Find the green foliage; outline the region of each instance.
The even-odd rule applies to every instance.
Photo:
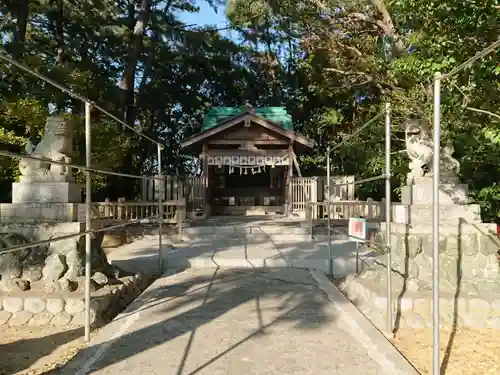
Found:
[[[151,137],[165,143],[162,163],[165,173],[185,174],[191,170],[190,158],[179,153],[179,140],[199,130],[197,124],[207,107],[226,105],[239,106],[247,100],[258,105],[266,102],[265,93],[270,88],[261,68],[265,63],[264,54],[246,46],[240,46],[215,31],[188,27],[177,19],[180,11],[197,12],[196,4],[189,0],[169,1],[151,0],[143,10],[138,1],[133,8],[122,2],[101,1],[96,3],[64,1],[52,2],[29,2],[29,14],[22,13],[22,4],[26,4],[26,0],[0,6],[0,32],[3,52],[81,95],[90,99]],[[48,114],[67,113],[75,127],[74,162],[84,165],[83,104],[57,89],[7,64],[0,63],[0,142],[10,149],[20,150],[29,136],[39,134]],[[92,117],[92,162],[95,168],[115,170],[131,174],[154,174],[157,151],[155,145],[93,110]],[[120,196],[134,197],[139,181],[93,175],[93,187],[99,200],[107,196],[115,199]],[[0,177],[1,192],[0,200],[8,200],[10,183],[16,179],[17,161],[2,159]],[[139,15],[146,15],[147,20],[142,35],[133,36]],[[213,6],[220,1],[208,1]],[[77,175],[80,182],[83,176]]]
[[[182,0],[175,1],[151,0],[145,28],[141,38],[133,35],[141,6],[128,7],[122,2],[30,2],[27,27],[23,29],[21,7],[11,5],[25,0],[0,6],[4,20],[0,29],[4,49],[17,59],[100,104],[150,136],[161,140],[166,146],[162,162],[166,173],[190,173],[190,158],[179,152],[179,140],[198,131],[202,116],[210,106],[240,106],[247,101],[256,106],[286,106],[293,117],[295,129],[316,140],[318,146],[313,154],[301,156],[302,172],[307,175],[324,173],[326,146],[333,146],[332,164],[336,174],[355,174],[358,179],[382,174],[384,170],[384,121],[382,117],[339,147],[335,147],[383,109],[385,103],[390,101],[392,112],[392,167],[395,199],[407,172],[407,158],[404,152],[403,122],[412,114],[432,119],[432,79],[435,72],[449,72],[497,39],[500,16],[496,1],[422,0],[339,0],[292,1],[288,0],[227,0],[226,15],[240,39],[236,43],[210,28],[185,27],[177,18],[178,11],[196,12],[200,1]],[[454,141],[456,158],[461,162],[461,179],[470,186],[473,199],[482,205],[485,220],[493,220],[499,215],[500,105],[500,54],[498,50],[457,72],[443,83],[441,100],[443,142]],[[84,140],[82,130],[84,108],[80,102],[9,66],[0,64],[0,143],[19,147],[24,145],[27,135],[39,133],[48,112],[69,112],[76,127],[74,162],[83,163]],[[156,147],[119,127],[113,121],[93,113],[92,123],[93,163],[98,168],[150,174],[155,172]],[[133,195],[136,188],[130,180],[94,177],[94,189],[102,196]],[[16,176],[16,161],[0,159],[0,185],[2,193]],[[359,197],[383,197],[383,180],[359,186]]]
[[[390,102],[392,110],[392,148],[395,152],[392,157],[393,185],[397,186],[403,183],[407,172],[407,159],[404,150],[403,122],[412,114],[432,119],[432,81],[435,71],[448,72],[497,39],[500,16],[494,0],[485,2],[449,0],[343,1],[276,1],[247,2],[240,0],[231,0],[229,9],[230,18],[247,35],[262,35],[262,29],[267,27],[274,31],[276,45],[288,38],[292,51],[294,80],[289,80],[287,92],[294,91],[293,105],[298,113],[295,117],[298,128],[318,142],[319,148],[314,156],[305,156],[300,160],[308,173],[324,172],[326,145],[336,146],[383,108],[383,103]],[[453,140],[456,150],[455,155],[461,163],[461,180],[470,185],[473,199],[482,204],[484,219],[489,220],[498,216],[498,173],[500,129],[499,74],[499,51],[496,51],[462,70],[443,83],[441,102],[443,143]],[[361,179],[384,173],[384,129],[382,119],[348,140],[331,155],[335,174],[354,174]],[[383,194],[383,182],[374,182],[360,186],[357,191],[360,197],[382,198]],[[261,21],[264,13],[267,23],[247,23],[243,20],[253,17]],[[263,37],[253,42],[265,44]],[[394,194],[396,199],[400,190],[396,188]]]

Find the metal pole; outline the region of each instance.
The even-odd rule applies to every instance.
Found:
[[[386,242],[387,264],[387,311],[387,331],[389,334],[392,330],[393,325],[392,302],[392,275],[391,232],[391,221],[392,217],[391,206],[391,131],[390,104],[386,102],[385,115],[385,204],[386,226]]]
[[[92,201],[91,196],[91,171],[85,171],[86,181],[85,207],[86,221],[86,231],[90,233],[85,234],[85,317],[85,340],[90,341],[90,306],[91,266],[91,233],[89,232],[92,228],[91,217],[91,205]],[[87,101],[85,104],[85,135],[86,157],[86,167],[91,168],[91,104]]]
[[[158,259],[159,275],[163,274],[163,267],[162,244],[162,232],[163,210],[163,206],[162,202],[163,194],[163,188],[164,182],[162,178],[162,165],[161,161],[162,147],[159,143],[157,146],[157,160],[158,176],[159,180],[157,180],[159,184],[158,195],[158,232],[159,236],[158,247],[159,245],[158,252]],[[177,211],[177,215],[179,214]]]
[[[440,101],[441,75],[438,71],[434,77],[434,94],[433,139],[433,210],[432,230],[433,234],[433,266],[432,270],[433,286],[433,375],[440,375],[440,366],[439,323],[439,191],[440,169],[440,134],[441,130],[440,119]]]
[[[330,178],[331,180],[330,171],[330,145],[327,148],[327,182],[326,186],[327,196],[326,203],[327,201],[327,223],[328,239],[329,259],[328,263],[329,267],[329,274],[333,279],[333,265],[332,252],[331,229],[331,209]]]

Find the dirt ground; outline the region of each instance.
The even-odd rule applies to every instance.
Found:
[[[83,336],[84,331],[82,327],[21,327],[17,328],[4,326],[0,328],[0,375],[40,375],[45,373],[70,360],[85,344]]]
[[[441,375],[495,375],[500,374],[500,331],[492,329],[460,329],[453,333],[449,330],[440,329],[440,344]],[[402,329],[397,333],[393,343],[422,374],[432,374],[432,329]]]

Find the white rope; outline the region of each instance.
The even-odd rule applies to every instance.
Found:
[[[442,81],[448,78],[462,70],[468,66],[471,65],[481,58],[484,57],[499,47],[500,47],[500,39],[490,45],[463,63],[451,70],[450,72],[443,75],[438,79],[442,80]]]
[[[122,120],[117,117],[104,109],[90,100],[61,85],[40,73],[22,64],[2,53],[0,53],[0,60],[3,60],[32,75],[53,86],[66,93],[72,97],[89,104],[94,108],[100,111],[104,114],[108,116],[122,125],[136,133],[138,135],[154,143],[159,146],[163,149],[163,144],[149,137],[143,133],[131,126],[126,123]]]

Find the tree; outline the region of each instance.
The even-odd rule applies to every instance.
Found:
[[[492,1],[480,4],[469,3],[465,6],[460,2],[453,0],[436,0],[432,2],[399,0],[390,3],[383,0],[353,1],[304,0],[299,2],[268,0],[253,2],[230,0],[227,13],[231,21],[247,35],[255,36],[261,44],[266,43],[261,32],[263,25],[270,24],[275,36],[285,34],[293,47],[294,82],[288,81],[288,92],[294,92],[293,104],[297,125],[303,132],[316,139],[320,146],[317,156],[303,159],[312,173],[318,173],[318,166],[323,166],[326,144],[335,145],[381,110],[384,102],[391,102],[393,117],[393,149],[403,150],[402,124],[409,115],[424,116],[431,120],[431,87],[433,74],[437,71],[448,71],[497,39],[500,16]],[[462,164],[461,179],[470,184],[474,199],[483,205],[485,220],[498,215],[498,175],[492,164],[498,163],[498,95],[500,70],[496,65],[498,51],[448,79],[446,94],[442,95],[443,129],[443,142],[454,141],[457,157]],[[383,133],[382,122],[377,122],[336,150],[332,161],[338,173],[369,177],[383,173]],[[402,183],[407,170],[404,153],[396,153],[393,158],[394,184]],[[384,189],[381,182],[360,187],[360,196],[380,198]]]

